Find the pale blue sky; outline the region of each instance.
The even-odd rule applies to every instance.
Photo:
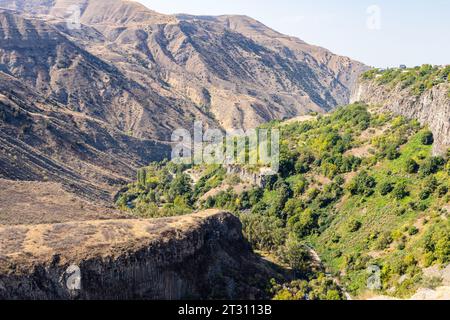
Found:
[[[161,13],[186,13],[198,15],[241,14],[250,16],[283,33],[298,37],[309,43],[325,47],[338,54],[345,55],[370,65],[379,67],[405,64],[412,66],[425,63],[436,64],[450,64],[450,0],[311,0],[224,0],[220,1],[210,0],[138,0],[148,7]],[[380,11],[380,20],[376,19]]]

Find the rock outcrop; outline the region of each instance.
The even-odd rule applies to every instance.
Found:
[[[77,222],[61,224],[29,226],[0,227],[0,299],[208,299],[212,298],[229,299],[249,299],[266,298],[265,286],[268,280],[278,275],[257,257],[243,237],[239,219],[228,213],[212,210],[188,216],[150,220],[122,220]]]
[[[414,95],[407,89],[403,89],[399,86],[394,88],[376,83],[376,81],[361,81],[357,87],[352,97],[352,102],[361,101],[373,105],[380,106],[388,111],[404,116],[411,119],[416,119],[423,125],[427,125],[433,133],[435,140],[433,153],[437,155],[446,153],[450,146],[450,109],[449,84],[445,83],[435,86],[420,95]]]
[[[257,171],[253,171],[241,166],[237,165],[226,165],[227,175],[236,175],[244,182],[256,186],[260,188],[264,188],[271,179],[273,179],[276,174],[272,173],[269,168],[261,168]]]

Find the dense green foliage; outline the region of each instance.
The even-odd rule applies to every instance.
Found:
[[[297,280],[292,282],[287,285],[281,285],[274,283],[272,291],[274,294],[274,300],[281,300],[285,301],[294,300],[342,300],[344,299],[342,291],[337,284],[323,273],[319,273],[309,280]]]
[[[392,87],[400,86],[403,89],[409,88],[414,95],[419,95],[437,85],[444,83],[448,83],[450,72],[450,66],[443,67],[427,65],[423,65],[414,68],[406,69],[402,69],[396,68],[384,70],[376,69],[369,70],[362,75],[362,79],[367,80],[374,80],[378,83],[384,85],[388,85]]]
[[[224,208],[240,216],[246,237],[255,249],[273,254],[280,263],[290,267],[300,279],[289,284],[274,285],[274,293],[277,299],[336,299],[344,296],[330,276],[310,273],[311,247],[320,255],[328,272],[338,279],[348,292],[357,295],[367,292],[367,268],[378,265],[381,275],[380,293],[406,296],[428,281],[421,270],[433,264],[442,265],[450,262],[450,231],[448,216],[450,163],[447,157],[433,157],[431,153],[433,136],[415,121],[369,111],[366,105],[354,104],[337,110],[328,116],[318,116],[316,120],[288,125],[273,123],[267,126],[278,126],[282,131],[280,163],[281,167],[278,175],[271,177],[263,187],[256,186],[243,190],[234,187],[243,182],[237,177],[227,177],[222,167],[193,168],[203,173],[195,184],[186,173],[187,168],[175,166],[171,163],[155,164],[146,169],[146,174],[140,173],[136,184],[131,185],[118,201],[119,205],[143,216],[154,216],[182,214],[191,210],[210,208]]]

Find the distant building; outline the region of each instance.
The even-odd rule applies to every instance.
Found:
[[[407,69],[407,66],[402,64],[402,65],[399,66],[400,69]]]

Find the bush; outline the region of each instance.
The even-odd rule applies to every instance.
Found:
[[[450,225],[443,223],[433,227],[427,232],[424,243],[424,247],[425,251],[428,256],[429,264],[436,262],[443,264],[450,262]]]
[[[429,198],[433,192],[428,188],[423,189],[419,194],[419,198],[422,200],[425,200]]]
[[[362,227],[362,223],[361,222],[356,220],[352,220],[348,225],[348,230],[353,233],[359,231],[361,228]]]
[[[444,186],[440,186],[438,190],[438,194],[440,198],[441,196],[441,198],[445,196],[448,192],[449,190],[447,186],[443,185]]]
[[[427,131],[422,134],[421,141],[423,145],[432,145],[434,142],[434,137],[432,132],[428,131]]]
[[[401,154],[396,146],[390,146],[386,149],[385,154],[386,152],[386,157],[390,160],[394,160],[399,158]]]
[[[380,185],[380,194],[383,196],[385,196],[392,192],[394,189],[394,184],[389,182],[385,182]]]
[[[393,191],[393,194],[396,199],[401,200],[409,196],[409,191],[407,190],[407,186],[405,182],[403,182],[398,184],[397,184]]]
[[[436,173],[444,167],[445,161],[442,157],[432,157],[427,160],[424,163],[421,167],[420,171],[423,176],[428,176]]]
[[[373,194],[375,186],[376,186],[376,180],[372,177],[365,171],[363,171],[355,177],[351,182],[348,187],[348,189],[351,193],[353,195],[360,195],[369,196]]]
[[[419,233],[419,229],[414,226],[413,226],[409,228],[408,233],[411,236],[415,235]]]
[[[420,168],[419,164],[416,161],[412,159],[408,159],[406,165],[406,169],[407,173],[412,174],[414,174],[418,172]]]
[[[400,208],[398,208],[395,212],[396,215],[398,216],[402,216],[406,214],[407,213],[407,209],[402,207]]]
[[[314,278],[310,278],[303,280],[296,280],[282,285],[276,284],[274,280],[271,281],[272,285],[271,291],[274,295],[274,300],[282,300],[286,301],[291,300],[343,300],[344,298],[343,292],[335,282],[322,273],[318,273]]]
[[[390,233],[389,232],[385,232],[377,240],[375,248],[378,250],[383,250],[387,248],[393,241],[393,239]]]

